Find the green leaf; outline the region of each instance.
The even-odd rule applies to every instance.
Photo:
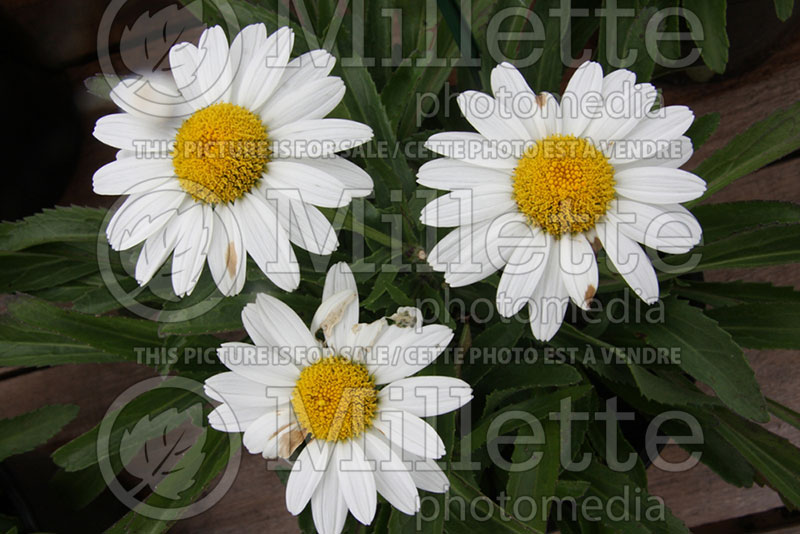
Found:
[[[768,117],[739,134],[724,147],[718,150],[692,171],[707,181],[708,188],[705,194],[698,199],[686,204],[691,205],[697,204],[736,180],[789,154],[800,148],[800,102],[774,112]]]
[[[84,85],[89,93],[108,102],[112,102],[110,95],[111,91],[120,81],[119,77],[114,75],[95,74],[95,75],[89,77],[84,80]]]
[[[158,324],[149,321],[119,317],[97,317],[66,310],[40,300],[31,298],[20,298],[8,303],[8,312],[12,318],[24,324],[28,330],[38,330],[70,339],[74,344],[83,345],[89,349],[109,355],[116,355],[118,359],[137,361],[137,349],[144,350],[164,346],[164,340],[158,337]],[[38,364],[49,364],[45,359]]]
[[[800,224],[757,228],[737,233],[727,238],[717,240],[695,248],[684,254],[668,256],[660,260],[667,267],[663,270],[670,270],[677,274],[717,269],[755,267],[800,262]]]
[[[465,532],[495,534],[499,532],[521,534],[543,534],[543,532],[532,528],[522,523],[512,515],[507,513],[493,501],[481,493],[479,489],[459,472],[450,472],[450,492],[462,498],[464,500],[451,498],[447,502],[453,509],[449,515],[455,532]],[[462,514],[458,512],[458,507],[463,506],[465,502],[475,513]],[[474,519],[470,520],[470,515],[481,520]],[[461,518],[466,516],[466,520]]]
[[[396,135],[376,87],[367,69],[360,65],[350,65],[337,68],[348,88],[343,100],[353,120],[368,124],[374,130],[374,138],[370,145],[380,150],[389,150],[384,158],[369,157],[366,159],[368,172],[373,176],[376,189],[376,201],[379,206],[389,205],[389,190],[402,189],[405,198],[410,199],[415,186],[415,179],[401,151],[398,151]],[[360,59],[354,53],[354,61]]]
[[[703,228],[703,235],[706,243],[724,239],[736,233],[781,224],[794,224],[800,222],[800,205],[789,202],[763,201],[741,201],[735,202],[697,206],[692,210]]]
[[[791,15],[793,10],[794,0],[774,0],[775,7],[776,13],[779,19],[784,22],[788,20]]]
[[[681,369],[711,387],[724,403],[740,414],[758,421],[764,422],[768,420],[765,401],[761,393],[753,372],[749,366],[741,348],[734,342],[730,335],[700,309],[674,297],[664,299],[666,321],[662,324],[638,324],[635,328],[641,332],[649,344],[655,347],[666,347],[678,349]]]
[[[97,271],[98,267],[96,262],[85,262],[53,254],[47,254],[23,252],[0,252],[0,261],[3,265],[0,269],[0,292],[6,293],[19,292],[28,292],[61,286]]]
[[[14,455],[30,451],[46,442],[54,436],[78,414],[78,407],[74,405],[47,405],[35,410],[12,418],[0,419],[0,461]]]
[[[768,431],[759,425],[739,417],[725,410],[718,409],[714,411],[720,422],[718,429],[721,435],[743,455],[763,477],[773,489],[779,492],[782,496],[796,507],[800,506],[800,450],[787,440]]]
[[[672,381],[663,377],[657,373],[652,373],[643,367],[629,362],[629,367],[639,389],[644,397],[653,401],[672,406],[684,406],[689,405],[720,404],[720,399],[704,394],[692,385],[683,383],[677,380]]]
[[[521,431],[515,442],[512,457],[512,464],[519,466],[532,458],[534,454],[540,455],[539,460],[532,468],[527,470],[510,472],[506,487],[506,491],[510,499],[505,510],[512,512],[515,504],[523,497],[530,497],[537,507],[536,514],[526,523],[533,529],[545,532],[547,527],[548,507],[542,506],[547,500],[555,495],[557,482],[561,467],[560,450],[560,425],[555,421],[548,420],[543,423],[544,437],[544,443],[540,445],[532,443],[515,443],[522,437],[528,437],[531,432]]]
[[[708,67],[716,73],[724,73],[728,59],[729,42],[726,30],[726,14],[727,0],[683,0],[683,5],[685,9],[695,14],[700,22],[700,26],[690,27],[691,33],[694,40],[701,49],[701,56]]]
[[[800,302],[775,304],[771,303],[751,303],[708,310],[707,315],[718,322],[719,326],[728,331],[739,345],[750,348],[759,349],[800,349]]]
[[[689,534],[688,528],[661,502],[648,495],[644,488],[639,488],[626,474],[613,471],[609,468],[600,464],[595,460],[583,471],[566,475],[569,479],[581,479],[591,483],[586,496],[594,496],[602,502],[603,506],[593,507],[602,523],[614,532],[642,534]],[[660,510],[663,505],[664,517],[652,520],[646,511],[651,507]],[[641,510],[641,514],[633,514],[632,510]]]
[[[534,362],[523,361],[497,365],[482,377],[474,384],[474,388],[479,391],[494,392],[499,390],[542,387],[551,386],[565,386],[580,382],[582,377],[575,368],[567,364],[555,362],[546,362],[542,356]]]
[[[93,363],[119,361],[119,356],[110,354],[63,336],[42,332],[11,321],[4,317],[0,321],[0,366],[38,366],[57,365],[71,363]]]
[[[638,82],[645,82],[651,79],[655,66],[655,59],[647,48],[646,34],[653,16],[661,10],[675,5],[675,2],[666,0],[619,0],[615,3],[616,9],[611,9],[604,1],[604,7],[607,11],[607,17],[612,17],[616,20],[616,24],[601,24],[598,42],[598,60],[601,64],[606,74],[616,69],[623,68],[636,72]],[[609,29],[616,30],[616,35],[608,33]]]
[[[691,139],[694,151],[697,151],[713,134],[716,130],[720,121],[721,115],[715,111],[704,115],[696,119],[685,134]]]
[[[470,355],[471,360],[473,354],[479,355],[478,361],[470,361],[470,365],[463,369],[464,377],[472,383],[477,383],[482,375],[494,369],[495,365],[489,362],[484,356],[499,352],[499,349],[516,347],[527,325],[521,321],[513,320],[509,323],[499,322],[490,325],[472,339]]]
[[[586,385],[558,388],[557,390],[549,393],[534,391],[530,399],[503,407],[480,421],[465,439],[468,440],[470,450],[476,450],[485,444],[487,439],[487,431],[496,417],[509,412],[525,412],[529,415],[538,418],[547,418],[551,412],[559,412],[562,399],[570,399],[573,404],[591,393],[593,387]],[[517,418],[511,418],[499,427],[499,435],[507,434],[527,424],[525,420]]]
[[[777,305],[785,303],[795,303],[800,302],[800,292],[795,291],[792,287],[782,286],[774,286],[769,283],[754,283],[737,281],[731,282],[706,282],[680,279],[670,288],[670,292],[674,293],[689,300],[698,301],[714,307],[721,307],[747,303],[762,303],[771,302]]]
[[[47,209],[40,213],[26,218],[18,222],[4,222],[0,224],[0,251],[16,251],[36,245],[47,243],[86,242],[96,242],[99,235],[103,240],[101,229],[106,209],[74,207],[58,207],[54,209]]]
[[[770,413],[800,430],[800,414],[779,403],[773,399],[767,398],[768,409]]]

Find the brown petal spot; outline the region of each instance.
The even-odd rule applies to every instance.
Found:
[[[237,256],[235,245],[232,241],[228,245],[226,252],[225,257],[226,268],[230,277],[234,278],[236,273],[238,257]]]
[[[296,428],[284,433],[278,438],[278,456],[281,458],[289,458],[297,447],[304,441],[304,432],[298,428]]]
[[[543,108],[546,104],[547,95],[544,93],[538,93],[535,98],[537,103],[540,108]]]
[[[587,302],[591,301],[594,296],[596,292],[596,288],[594,287],[595,286],[589,285],[586,291],[584,298],[585,302]]]

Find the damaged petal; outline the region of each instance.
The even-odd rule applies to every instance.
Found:
[[[299,427],[295,427],[284,433],[278,438],[278,453],[279,457],[287,459],[291,457],[296,448],[304,441],[305,434]]]
[[[401,307],[397,309],[396,313],[388,318],[395,322],[396,326],[404,328],[416,328],[422,324],[422,311],[415,307]]]

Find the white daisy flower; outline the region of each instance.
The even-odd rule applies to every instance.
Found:
[[[369,524],[375,516],[378,492],[399,511],[412,515],[419,510],[418,488],[441,493],[448,489],[448,480],[435,460],[446,454],[444,445],[434,428],[422,419],[456,410],[471,400],[472,391],[466,382],[448,376],[411,376],[435,361],[452,339],[453,331],[444,325],[421,325],[420,310],[401,308],[391,324],[384,318],[369,324],[358,323],[359,301],[354,277],[346,263],[338,263],[327,273],[322,300],[309,329],[285,303],[263,293],[242,311],[243,323],[255,345],[224,343],[218,352],[219,358],[231,371],[208,378],[205,387],[208,396],[223,403],[209,414],[210,425],[219,431],[244,432],[243,442],[248,451],[269,458],[288,458],[305,437],[310,438],[294,463],[286,488],[286,508],[297,516],[310,501],[316,529],[323,534],[341,532],[348,510],[363,524]],[[321,328],[324,342],[314,336]]]
[[[658,300],[659,288],[654,267],[640,244],[668,253],[685,253],[700,241],[702,230],[694,216],[679,204],[699,197],[705,190],[704,180],[680,168],[692,155],[692,143],[684,134],[695,118],[688,107],[673,105],[653,111],[658,91],[649,83],[637,84],[633,72],[620,69],[604,77],[599,63],[584,62],[571,77],[560,104],[548,93],[535,94],[515,67],[505,62],[492,69],[491,83],[494,96],[468,90],[457,97],[462,113],[478,133],[448,132],[432,135],[425,146],[444,157],[424,164],[418,172],[418,183],[436,189],[451,191],[426,205],[420,219],[429,226],[460,227],[443,238],[427,256],[432,268],[445,272],[445,279],[452,287],[472,284],[504,268],[497,288],[497,309],[503,317],[511,317],[528,304],[533,335],[540,340],[550,340],[562,323],[569,299],[586,310],[598,287],[598,268],[592,245],[602,245],[612,265],[643,300],[650,304]]]
[[[316,254],[330,254],[339,244],[332,226],[317,207],[340,207],[371,191],[373,183],[366,171],[334,154],[371,140],[373,131],[364,124],[348,120],[325,118],[342,100],[346,88],[340,78],[329,75],[336,61],[326,50],[313,50],[290,61],[295,34],[286,26],[268,36],[263,23],[245,27],[229,46],[223,30],[217,26],[204,31],[197,46],[183,42],[170,49],[171,75],[118,83],[110,95],[123,112],[99,118],[93,136],[119,150],[117,160],[99,169],[93,178],[94,192],[104,195],[130,195],[110,220],[106,233],[113,250],[125,250],[144,242],[134,273],[140,285],[146,284],[172,252],[172,286],[178,296],[190,295],[207,261],[216,286],[225,295],[239,294],[244,284],[247,253],[273,283],[290,292],[299,285],[299,268],[290,242]]]

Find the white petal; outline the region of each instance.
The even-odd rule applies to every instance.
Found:
[[[267,33],[266,26],[262,23],[247,25],[235,37],[230,46],[229,59],[233,75],[231,98],[234,103],[240,103],[239,97],[245,76],[253,76],[248,71],[257,67],[261,63],[254,61],[254,57],[262,52],[267,38]]]
[[[591,300],[596,292],[599,278],[596,258],[589,242],[583,234],[574,235],[564,234],[559,241],[560,261],[559,266],[567,292],[574,302],[582,308],[587,309]]]
[[[324,118],[340,103],[345,93],[345,84],[339,77],[326,77],[301,86],[290,91],[281,91],[275,94],[265,103],[260,112],[262,121],[273,129],[279,128],[295,121]]]
[[[368,126],[354,121],[343,119],[328,118],[322,119],[303,120],[291,123],[270,132],[273,143],[273,155],[277,158],[297,158],[320,157],[356,147],[372,139],[373,135],[372,129]]]
[[[344,185],[347,193],[353,198],[361,197],[369,195],[373,189],[373,181],[369,174],[357,165],[339,156],[334,155],[321,158],[304,158],[300,160],[303,164],[313,167],[334,177]]]
[[[365,433],[365,443],[364,450],[366,457],[376,463],[376,468],[374,477],[377,491],[395,508],[408,515],[412,515],[418,511],[419,507],[418,492],[414,482],[400,455],[392,450],[390,446],[377,432],[369,431]]]
[[[174,223],[180,225],[180,231],[173,254],[172,265],[172,284],[175,294],[181,297],[191,294],[200,277],[210,246],[213,229],[213,211],[210,205],[206,204],[195,203],[179,215]]]
[[[233,209],[225,204],[218,204],[214,210],[214,229],[208,257],[209,268],[216,285],[221,293],[227,296],[235,295],[240,293],[244,285],[246,277],[246,251],[239,222],[235,216],[235,204]]]
[[[484,220],[491,219],[516,210],[516,203],[513,198],[512,185],[510,181],[505,184],[495,184],[485,185],[471,189],[459,189],[441,196],[431,201],[423,208],[420,219],[425,225],[440,227],[450,227],[476,223]]]
[[[369,356],[368,367],[373,374],[377,385],[388,383],[411,375],[424,368],[435,360],[444,350],[453,338],[453,331],[448,326],[432,324],[419,329],[411,330],[398,337],[391,336],[387,338],[381,336],[375,341],[374,350]]]
[[[523,142],[527,140],[528,133],[520,120],[512,114],[506,114],[502,106],[492,97],[484,93],[473,91],[465,91],[457,96],[457,102],[464,116],[479,133],[487,139],[504,143],[515,144],[514,154],[519,157],[524,151]]]
[[[289,291],[296,289],[300,281],[299,266],[287,235],[284,229],[280,227],[277,215],[267,201],[249,192],[236,201],[237,207],[237,218],[240,222],[246,249],[258,266],[275,285],[284,290]]]
[[[500,104],[504,106],[506,113],[512,113],[519,117],[528,134],[526,139],[535,140],[544,138],[548,135],[545,123],[541,115],[540,107],[535,95],[520,72],[510,63],[504,62],[496,66],[491,73],[491,83],[493,94]]]
[[[475,188],[487,185],[502,185],[511,183],[511,175],[506,171],[486,168],[462,161],[449,158],[438,158],[425,163],[420,168],[417,175],[419,184],[433,189],[446,190],[450,191],[460,189]]]
[[[283,26],[269,36],[248,59],[248,65],[242,65],[242,70],[236,80],[234,102],[251,110],[259,109],[275,91],[284,73],[294,42],[294,34],[290,27]]]
[[[532,228],[520,213],[508,213],[496,218],[471,225],[461,226],[441,239],[428,254],[428,262],[434,270],[445,272],[445,278],[448,284],[454,287],[464,286],[486,278],[504,266],[513,252],[515,245],[524,237],[531,234]]]
[[[131,78],[121,80],[112,90],[109,95],[113,102],[125,112],[150,120],[158,120],[167,119],[176,120],[175,125],[180,127],[180,119],[186,117],[193,111],[193,107],[187,103],[183,96],[178,90],[173,77],[168,73],[156,72],[144,77]]]
[[[592,120],[582,135],[598,141],[610,141],[624,138],[651,110],[658,96],[658,92],[654,86],[648,83],[636,84],[635,74],[624,69],[619,69],[606,76],[603,81],[603,107],[601,116]]]
[[[503,317],[511,317],[524,307],[528,302],[543,274],[547,263],[547,259],[552,246],[552,240],[550,236],[537,228],[531,236],[523,238],[516,246],[505,267],[499,283],[496,295],[496,303],[498,311]]]
[[[678,168],[682,166],[690,159],[693,154],[693,148],[691,140],[685,136],[681,137],[666,144],[660,143],[651,150],[648,145],[641,147],[647,151],[639,156],[640,159],[629,159],[622,163],[615,164],[615,171],[618,171],[641,167],[656,167],[661,166],[671,168]]]
[[[600,109],[602,105],[603,72],[599,63],[589,61],[582,64],[575,72],[570,79],[561,100],[562,122],[562,133],[569,135],[581,136],[591,120],[591,116],[586,115],[588,110],[595,109]]]
[[[694,113],[686,106],[669,106],[649,113],[623,139],[614,145],[614,150],[608,161],[613,165],[625,163],[634,160],[641,159],[641,152],[646,148],[639,145],[656,145],[660,142],[679,139],[691,125],[694,119]]]
[[[342,495],[350,511],[357,520],[363,524],[370,524],[374,517],[377,505],[377,494],[373,469],[367,460],[361,447],[355,440],[336,443],[333,461],[337,462],[338,478]]]
[[[637,201],[659,204],[671,204],[685,202],[698,198],[706,191],[705,181],[692,173],[678,169],[663,167],[636,167],[615,172],[614,179],[616,183],[615,189],[618,194]]]
[[[97,120],[93,133],[94,137],[100,141],[115,148],[133,151],[137,154],[166,154],[170,149],[175,137],[177,130],[172,123],[145,119],[126,113],[119,113],[104,116]]]
[[[437,459],[445,454],[445,446],[435,429],[422,419],[405,411],[395,410],[380,410],[373,421],[374,427],[388,438],[390,442],[403,450],[421,457]]]
[[[419,376],[396,380],[380,390],[378,397],[382,409],[399,409],[421,417],[429,417],[443,414],[458,409],[472,399],[472,391],[467,383],[457,378],[441,376]]]
[[[606,216],[609,221],[618,225],[622,233],[640,243],[660,251],[673,254],[685,253],[698,243],[702,236],[702,228],[692,214],[682,206],[676,204],[658,205],[648,204],[626,199],[619,199],[612,202]]]
[[[542,92],[537,95],[537,103],[539,103],[539,113],[548,135],[562,134],[562,114],[559,103],[552,94],[546,92]]]
[[[616,269],[640,298],[649,304],[653,304],[658,300],[659,290],[657,275],[649,258],[640,245],[628,237],[621,233],[620,229],[611,223],[601,222],[596,227],[597,234],[601,241],[608,257]]]
[[[267,386],[261,383],[252,380],[232,371],[228,371],[212,376],[205,381],[204,390],[208,396],[217,401],[234,405],[255,406],[261,406],[265,408],[276,408],[278,397],[269,398],[267,394]]]
[[[350,322],[350,318],[344,318],[355,302],[357,310],[358,295],[356,290],[344,290],[323,300],[321,304],[316,311],[311,323],[311,331],[315,333],[321,328],[328,344],[336,350],[340,350],[351,345],[353,333],[352,328],[354,324]]]
[[[335,466],[331,463],[312,497],[311,502],[314,524],[319,534],[341,534],[347,517],[348,509],[341,491],[338,479],[339,475]]]
[[[188,197],[185,192],[178,189],[162,189],[130,196],[114,214],[109,222],[106,232],[109,243],[114,250],[125,250],[138,244],[157,232],[164,225],[177,215],[181,205]]]
[[[299,192],[286,190],[266,191],[264,196],[277,202],[276,211],[282,228],[286,231],[291,242],[300,247],[314,254],[325,255],[331,254],[338,246],[338,240],[334,228],[322,212],[314,206],[301,200]]]
[[[220,100],[229,100],[232,78],[232,71],[228,56],[228,44],[227,39],[221,27],[215,26],[205,30],[201,36],[197,47],[188,42],[180,43],[172,47],[170,51],[170,67],[177,86],[188,103],[195,109],[200,109],[208,106]]]
[[[176,244],[179,230],[178,225],[172,224],[165,224],[160,230],[146,240],[137,260],[135,272],[135,278],[141,287],[148,283],[163,264],[172,252]]]
[[[336,60],[334,56],[324,49],[317,49],[302,54],[288,63],[280,83],[280,91],[292,90],[303,85],[328,76],[335,65]]]
[[[237,374],[247,379],[273,388],[276,395],[282,395],[280,388],[293,388],[300,372],[294,363],[285,358],[272,357],[274,353],[265,352],[257,347],[246,343],[234,342],[225,342],[217,350],[217,356],[226,367]],[[259,347],[269,348],[274,345],[259,343]],[[256,337],[262,338],[266,336],[256,336],[251,335],[257,343]],[[248,321],[244,319],[243,311],[243,321],[247,327]]]
[[[290,422],[281,428],[264,444],[262,452],[262,457],[266,459],[275,459],[277,458],[290,459],[294,452],[304,441],[307,434],[298,424],[293,411],[289,410],[288,418]]]
[[[324,475],[334,447],[328,441],[320,440],[313,440],[307,444],[295,462],[289,477],[286,488],[286,502],[287,510],[294,515],[298,515],[306,506]]]
[[[243,437],[243,444],[251,454],[263,454],[266,448],[269,448],[271,442],[283,429],[292,424],[292,411],[288,404],[284,404],[279,410],[272,410],[253,422],[246,430]],[[271,455],[273,451],[266,451]]]
[[[328,270],[323,288],[322,302],[313,319],[311,328],[314,333],[324,323],[327,337],[338,347],[347,346],[353,328],[359,321],[359,300],[357,286],[351,269],[347,263],[339,262]]]
[[[242,321],[248,333],[258,346],[295,349],[314,349],[319,345],[313,336],[296,312],[283,302],[272,296],[261,293],[257,295],[255,303],[248,304],[242,312]]]
[[[519,159],[508,143],[499,143],[487,139],[480,134],[469,132],[443,132],[432,135],[425,143],[425,148],[443,156],[461,160],[484,167],[510,170],[515,168]]]
[[[126,157],[107,164],[96,171],[93,177],[93,189],[96,194],[103,195],[126,195],[147,192],[176,180],[171,159],[141,159],[133,157]]]
[[[233,406],[226,404],[222,404],[209,413],[208,419],[211,427],[222,432],[244,432],[247,428],[264,415],[267,412],[263,406],[251,406],[241,405]]]
[[[446,493],[450,485],[447,477],[434,459],[416,457],[412,454],[410,474],[416,486],[421,489],[436,493]]]
[[[340,207],[348,205],[352,200],[343,183],[330,174],[317,168],[304,164],[304,160],[284,159],[271,161],[268,165],[264,178],[263,187],[280,191],[287,195],[298,197],[304,202],[323,207]]]
[[[562,323],[569,301],[567,290],[562,279],[562,275],[559,265],[560,259],[558,250],[554,249],[550,253],[547,266],[541,280],[534,290],[529,308],[531,330],[535,338],[542,341],[549,341],[555,334]],[[553,247],[559,247],[555,243]]]

